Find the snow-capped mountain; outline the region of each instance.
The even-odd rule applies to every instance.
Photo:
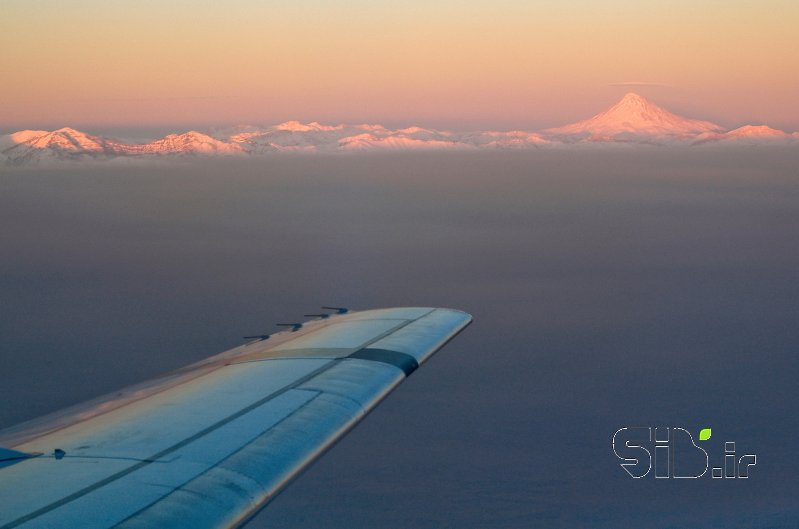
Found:
[[[698,136],[695,140],[696,144],[712,142],[724,142],[738,144],[783,144],[792,143],[799,135],[786,133],[786,132],[763,125],[746,125],[727,132],[719,133],[709,133]]]
[[[317,122],[313,122],[306,124],[296,121],[288,121],[275,126],[274,125],[274,130],[278,130],[292,132],[314,132],[325,131],[327,132],[341,130],[345,125],[329,126],[323,125]]]
[[[8,163],[22,164],[47,160],[82,159],[108,159],[122,156],[186,154],[230,154],[244,152],[238,144],[220,141],[202,133],[191,131],[181,134],[173,134],[146,144],[133,144],[91,135],[69,128],[63,128],[52,132],[31,130],[21,131],[4,137],[0,144],[0,148]]]
[[[584,121],[540,132],[517,131],[484,131],[464,132],[444,131],[414,126],[393,130],[377,124],[349,124],[325,125],[317,122],[305,123],[289,121],[268,127],[245,125],[202,132],[193,131],[170,135],[144,143],[134,143],[92,135],[70,128],[64,128],[53,131],[26,130],[0,137],[0,163],[16,165],[47,161],[113,159],[122,157],[149,158],[164,156],[256,155],[285,152],[326,153],[376,151],[527,149],[543,147],[574,147],[582,144],[615,143],[676,144],[697,145],[716,143],[732,145],[743,144],[799,144],[799,133],[791,134],[762,125],[747,125],[728,131],[713,123],[678,116],[631,92],[610,108]]]
[[[723,128],[711,122],[691,119],[674,114],[664,109],[635,93],[628,93],[617,103],[610,108],[586,120],[545,131],[551,135],[565,140],[608,141],[622,141],[685,140],[704,133],[722,132]]]
[[[211,134],[217,139],[241,146],[243,150],[251,154],[270,152],[315,152],[433,150],[467,150],[481,148],[509,148],[532,147],[550,143],[538,134],[518,131],[504,132],[456,132],[414,127],[392,130],[378,124],[336,125],[325,125],[315,122],[304,124],[294,120],[266,128],[241,126],[215,131]]]
[[[124,149],[127,154],[195,154],[199,153],[208,154],[235,154],[245,152],[239,144],[221,141],[210,136],[196,131],[190,131],[182,134],[170,134],[161,139],[143,145],[125,145]]]
[[[41,161],[47,159],[75,159],[88,155],[96,157],[112,157],[123,153],[121,149],[122,145],[113,140],[87,134],[71,128],[66,127],[53,131],[27,130],[17,132],[9,135],[0,140],[0,147],[6,159],[15,163],[27,163]]]

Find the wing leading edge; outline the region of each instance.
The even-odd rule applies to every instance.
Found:
[[[241,346],[150,382],[0,433],[0,491],[0,528],[130,528],[173,527],[212,528],[240,526],[362,418],[414,370],[471,322],[470,315],[450,309],[396,308],[342,314],[304,324],[302,328]]]

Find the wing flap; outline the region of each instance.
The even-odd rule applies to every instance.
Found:
[[[242,523],[352,427],[409,374],[407,362],[421,362],[469,323],[471,317],[458,311],[413,308],[378,310],[331,317],[329,321],[313,322],[297,333],[285,332],[269,348],[260,343],[237,348],[196,365],[203,373],[175,385],[171,376],[167,385],[104,413],[95,410],[83,419],[53,429],[37,425],[37,434],[13,449],[46,454],[0,469],[0,529],[19,527],[231,527]],[[64,450],[60,457],[54,457],[54,449]]]

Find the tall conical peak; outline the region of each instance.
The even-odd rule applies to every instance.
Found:
[[[653,109],[662,110],[659,106],[642,96],[638,94],[630,92],[623,96],[611,109],[615,108],[622,109],[635,109],[639,110],[646,109]]]
[[[626,95],[614,105],[604,112],[607,114],[640,114],[646,112],[656,114],[661,114],[670,113],[656,104],[637,94],[631,92]]]
[[[603,141],[622,135],[628,135],[633,134],[651,136],[679,136],[686,137],[705,132],[721,132],[721,127],[709,122],[686,118],[672,113],[649,101],[645,98],[635,93],[629,92],[613,106],[589,119],[554,129],[549,131],[556,134],[571,134],[588,135],[596,140]]]
[[[625,103],[632,104],[630,103],[639,104],[651,104],[647,99],[642,96],[638,94],[633,92],[629,92],[623,96],[619,103]]]

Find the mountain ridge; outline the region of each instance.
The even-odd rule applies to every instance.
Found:
[[[318,153],[380,151],[522,149],[597,144],[703,145],[708,144],[799,144],[799,132],[792,134],[763,125],[746,125],[728,130],[712,122],[688,118],[673,113],[637,94],[630,92],[609,108],[587,119],[559,127],[538,131],[487,131],[455,132],[412,126],[393,130],[377,124],[349,124],[327,125],[316,122],[288,121],[268,127],[243,125],[204,132],[190,131],[175,133],[145,143],[135,143],[89,134],[66,126],[53,131],[24,130],[0,136],[0,162],[13,165],[65,160],[95,160],[128,157],[148,158],[168,156],[254,155],[281,152],[311,152]]]

